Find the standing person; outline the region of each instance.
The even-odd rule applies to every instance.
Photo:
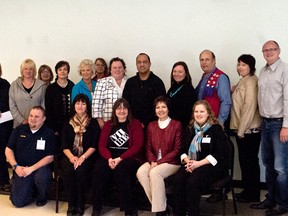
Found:
[[[46,86],[44,82],[40,80],[36,79],[36,72],[37,74],[36,66],[33,60],[29,59],[25,59],[22,63],[20,67],[21,76],[14,81],[12,83],[9,90],[9,104],[10,110],[14,119],[14,123],[13,126],[14,128],[21,124],[28,124],[28,119],[29,113],[32,107],[36,106],[40,106],[45,107],[45,94]]]
[[[92,176],[88,174],[91,172],[94,160],[93,153],[95,152],[100,136],[100,130],[99,125],[96,119],[92,119],[90,102],[87,96],[83,94],[79,94],[74,99],[72,107],[71,118],[64,123],[63,129],[61,147],[66,157],[62,160],[61,167],[63,172],[64,182],[67,187],[68,193],[68,205],[67,216],[78,215],[80,216],[84,214],[85,206],[85,192],[90,181],[89,177]],[[96,177],[101,178],[101,175]]]
[[[11,135],[6,148],[5,153],[8,161],[13,168],[12,187],[10,199],[14,206],[19,207],[23,207],[31,203],[36,199],[36,206],[44,206],[47,202],[47,197],[52,177],[51,167],[48,165],[54,160],[54,147],[56,140],[53,131],[44,124],[45,118],[45,110],[40,106],[35,106],[30,111],[28,119],[28,124],[23,124],[14,129]]]
[[[154,101],[158,96],[162,96],[166,95],[165,87],[163,81],[150,70],[151,64],[150,57],[145,53],[140,53],[136,58],[136,66],[138,71],[135,76],[132,77],[127,80],[127,83],[123,92],[123,96],[129,103],[131,107],[133,117],[137,119],[141,122],[143,127],[146,128],[149,122],[156,120],[155,111],[154,113],[153,105]]]
[[[198,95],[198,100],[206,100],[210,105],[214,113],[216,118],[218,118],[220,124],[224,127],[224,122],[228,119],[230,111],[231,106],[230,83],[228,76],[223,72],[216,67],[216,59],[215,55],[212,51],[208,50],[204,50],[199,54],[200,65],[204,73],[197,87],[196,86],[196,91]]]
[[[217,117],[216,119],[208,102],[204,100],[200,100],[195,103],[193,109],[192,119],[183,136],[183,141],[181,153],[181,160],[182,164],[175,176],[173,186],[174,190],[173,205],[175,215],[180,216],[186,215],[186,208],[188,211],[188,216],[199,216],[201,193],[218,179],[222,177],[227,173],[228,168],[227,158],[225,158],[225,152],[227,152],[226,137],[222,127],[218,123]]]
[[[181,123],[170,118],[168,114],[169,112],[169,102],[167,97],[160,96],[155,99],[154,105],[156,114],[159,120],[149,123],[147,130],[147,135],[146,152],[147,162],[140,167],[137,172],[137,177],[143,188],[152,206],[152,212],[156,212],[156,216],[164,216],[168,213],[167,202],[164,179],[176,173],[180,166],[179,154],[181,146]]]
[[[197,101],[197,97],[196,92],[192,84],[192,81],[187,64],[185,62],[179,61],[173,65],[170,77],[171,77],[171,86],[166,95],[170,98],[170,106],[169,115],[172,119],[180,121],[182,123],[182,127],[185,128],[188,124],[191,117],[193,104]]]
[[[95,61],[96,70],[95,71],[95,76],[93,78],[94,81],[97,81],[102,78],[109,76],[108,68],[107,65],[106,61],[102,58],[97,58]]]
[[[280,58],[280,47],[276,41],[269,40],[263,45],[262,50],[266,65],[261,69],[258,83],[259,87],[258,96],[258,101],[260,114],[263,118],[261,130],[262,131],[261,138],[261,148],[262,160],[266,170],[266,184],[268,189],[268,193],[265,200],[259,203],[251,205],[251,208],[258,209],[268,209],[265,214],[268,216],[281,215],[288,212],[288,98],[288,66]]]
[[[10,121],[6,122],[0,123],[0,190],[10,191],[11,187],[9,183],[9,175],[8,168],[5,155],[5,148],[12,130],[13,122],[14,121]],[[3,113],[9,111],[9,89],[10,85],[8,81],[7,80],[2,78],[2,68],[0,63],[0,121],[1,119],[1,113]]]
[[[100,216],[101,214],[102,204],[103,198],[107,190],[109,185],[113,181],[116,185],[119,194],[120,210],[125,212],[125,216],[137,216],[138,214],[137,205],[135,193],[133,192],[136,182],[136,172],[142,162],[143,140],[143,130],[139,121],[132,118],[130,107],[128,102],[125,99],[119,98],[113,106],[112,116],[110,120],[106,122],[102,130],[99,145],[99,152],[101,157],[96,161],[95,166],[93,182],[94,201],[93,202],[93,211],[92,216]]]
[[[122,98],[123,89],[126,83],[126,76],[125,78],[126,66],[124,60],[118,57],[110,59],[109,68],[111,76],[102,79],[97,83],[97,87],[95,91],[93,96],[92,109],[92,117],[97,119],[99,124],[101,128],[103,127],[105,122],[111,119],[112,109],[115,102],[118,98]]]
[[[232,102],[231,113],[230,128],[236,132],[236,139],[238,147],[238,152],[242,178],[243,191],[237,195],[236,199],[240,202],[259,202],[260,198],[260,169],[258,156],[261,137],[260,129],[261,123],[261,118],[259,113],[257,96],[258,92],[258,79],[254,72],[256,71],[255,64],[255,58],[251,55],[244,54],[238,58],[237,71],[242,78],[235,87],[232,93]]]
[[[61,135],[64,121],[70,117],[71,95],[72,89],[74,85],[72,81],[68,79],[68,77],[70,70],[70,64],[66,61],[60,61],[55,65],[56,78],[55,82],[48,86],[46,90],[45,99],[45,104],[47,116],[46,120],[47,126],[51,128],[54,132],[56,136],[58,141],[57,145],[59,151]]]
[[[88,59],[85,59],[81,61],[78,69],[79,74],[83,77],[82,78],[78,83],[74,85],[72,89],[72,93],[71,98],[73,103],[74,98],[79,94],[83,93],[84,94],[89,98],[90,104],[92,104],[92,98],[96,85],[96,81],[92,80],[92,76],[93,78],[95,74],[95,65],[92,60]]]
[[[46,87],[51,84],[51,83],[54,78],[54,76],[52,70],[49,66],[44,64],[43,66],[42,64],[38,70],[38,74],[37,78],[43,81],[44,83],[45,81]]]

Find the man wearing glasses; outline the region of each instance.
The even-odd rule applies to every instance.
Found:
[[[259,203],[250,205],[252,209],[268,209],[265,214],[268,216],[281,215],[288,212],[288,66],[286,63],[282,62],[279,56],[281,51],[277,42],[270,40],[265,43],[262,48],[263,55],[267,63],[261,70],[260,73],[258,83],[259,88],[258,95],[258,99],[260,115],[263,117],[261,139],[262,143],[261,150],[263,163],[266,169],[266,183],[268,191],[265,200]]]

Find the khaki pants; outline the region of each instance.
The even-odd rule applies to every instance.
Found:
[[[165,188],[165,184],[164,179],[176,173],[180,167],[180,165],[175,165],[166,163],[160,164],[155,167],[152,169],[150,169],[151,164],[147,162],[141,166],[138,170],[137,173],[137,177],[139,181],[143,187],[146,194],[152,206],[152,212],[158,212],[165,211],[166,209],[166,201],[167,201]]]

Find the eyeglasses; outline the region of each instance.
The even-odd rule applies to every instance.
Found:
[[[274,52],[278,50],[280,48],[272,48],[268,49],[263,49],[262,52],[265,53],[270,52]]]
[[[104,67],[104,65],[102,64],[96,64],[97,67]]]
[[[120,106],[116,108],[116,110],[121,111],[127,111],[128,109],[128,108]]]

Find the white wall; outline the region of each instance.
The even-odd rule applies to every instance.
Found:
[[[22,61],[26,58],[32,58],[38,67],[42,64],[49,64],[53,69],[58,60],[66,60],[70,62],[71,68],[70,78],[76,83],[80,78],[76,71],[81,59],[88,58],[94,60],[98,56],[104,57],[108,62],[112,57],[119,56],[127,62],[127,75],[132,76],[136,73],[135,60],[136,55],[141,52],[146,52],[150,55],[152,62],[152,70],[162,78],[168,89],[171,67],[176,61],[183,60],[188,63],[195,87],[202,74],[198,59],[199,54],[204,48],[214,51],[217,61],[217,66],[229,75],[232,84],[236,84],[238,77],[235,68],[237,58],[244,53],[249,53],[255,56],[257,60],[257,73],[265,63],[261,51],[262,44],[269,39],[277,40],[282,48],[282,59],[288,61],[288,43],[287,39],[288,27],[287,0],[203,0],[199,1],[193,0],[120,0],[15,0],[0,0],[0,61],[2,65],[3,77],[12,82],[20,73],[19,68]]]
[[[77,0],[0,0],[0,60],[5,78],[11,82],[20,74],[19,67],[24,58],[32,58],[38,67],[42,64],[48,64],[53,68],[58,61],[63,59],[69,61],[71,65],[71,79],[76,82],[81,78],[77,73],[77,68],[80,61],[85,58],[93,59],[102,55],[108,62],[112,57],[119,56],[127,62],[127,75],[132,76],[136,73],[135,60],[136,55],[141,52],[146,52],[150,55],[152,62],[152,68],[164,81],[169,88],[169,77],[172,64],[179,60],[183,60],[188,63],[193,79],[193,85],[197,84],[202,73],[198,60],[199,53],[204,49],[210,49],[215,52],[218,67],[223,70],[230,76],[232,84],[236,83],[238,78],[235,68],[236,60],[240,54],[249,53],[256,57],[258,73],[264,62],[261,51],[262,44],[269,39],[276,39],[282,48],[282,59],[287,61],[287,54],[288,44],[287,40],[288,27],[287,23],[288,17],[287,11],[288,1],[280,0],[271,1],[267,0],[198,0],[144,0]]]

